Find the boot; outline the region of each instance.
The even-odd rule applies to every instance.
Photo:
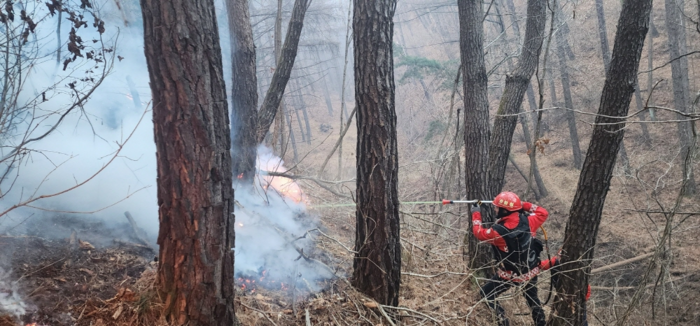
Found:
[[[505,316],[499,316],[498,319],[498,326],[510,326],[509,321]]]
[[[546,317],[544,311],[541,307],[537,307],[532,310],[532,317],[536,326],[545,326],[546,324]]]

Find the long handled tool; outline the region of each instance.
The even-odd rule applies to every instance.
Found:
[[[490,204],[493,202],[489,200],[451,200],[443,199],[442,202],[443,205],[454,204]]]

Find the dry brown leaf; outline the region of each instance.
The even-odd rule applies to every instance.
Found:
[[[91,250],[95,249],[95,247],[87,241],[79,240],[79,243],[80,249],[85,250]]]
[[[294,311],[290,309],[286,309],[282,311],[284,314],[292,314],[293,312]]]
[[[368,308],[377,308],[378,306],[378,304],[374,301],[368,301],[364,303],[364,306]]]
[[[92,275],[96,274],[94,272],[88,269],[84,268],[80,268],[79,271],[84,272],[92,276]]]

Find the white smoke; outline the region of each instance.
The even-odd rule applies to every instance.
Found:
[[[333,274],[320,263],[305,259],[315,252],[313,235],[306,232],[317,228],[318,220],[307,212],[304,200],[296,200],[291,196],[285,196],[269,185],[278,181],[287,187],[280,192],[290,192],[294,186],[289,185],[290,180],[274,180],[274,178],[265,178],[265,171],[278,172],[286,171],[282,160],[274,155],[267,147],[259,146],[257,159],[258,176],[253,186],[238,186],[235,191],[236,243],[235,273],[237,278],[253,278],[264,275],[266,279],[278,282],[294,282],[300,285],[307,286],[314,291],[318,291],[317,281],[332,278]],[[287,179],[280,177],[274,177],[278,179]]]
[[[25,303],[21,298],[18,292],[18,287],[17,282],[10,281],[10,272],[6,272],[3,268],[0,267],[0,314],[4,313],[12,315],[18,318],[26,313],[26,309],[27,307]]]

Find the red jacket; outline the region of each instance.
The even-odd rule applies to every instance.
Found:
[[[472,214],[473,232],[476,238],[481,241],[484,241],[493,245],[499,250],[503,252],[507,252],[507,246],[505,241],[497,231],[491,228],[486,228],[482,227],[482,221],[480,212],[476,212]],[[525,202],[522,204],[524,210],[530,213],[528,219],[531,232],[533,237],[535,237],[537,229],[545,222],[548,216],[548,212],[543,208],[529,202]],[[518,226],[519,220],[519,212],[514,212],[501,219],[503,225],[508,229],[513,229]]]

